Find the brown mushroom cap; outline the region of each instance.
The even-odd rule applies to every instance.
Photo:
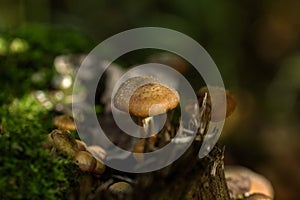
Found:
[[[258,193],[261,194],[265,195],[271,198],[275,197],[274,196],[274,193],[273,188],[271,184],[266,178],[259,174],[254,172],[251,170],[241,166],[225,166],[225,176],[228,188],[231,195],[231,196],[235,197],[238,195],[243,195],[247,194],[250,195]]]
[[[156,82],[158,83],[159,81],[153,77],[147,76],[137,76],[139,77],[134,77],[127,80],[119,87],[114,97],[114,106],[120,110],[127,112],[129,111],[129,101],[132,94],[137,88],[145,84],[150,83]]]
[[[253,194],[245,198],[242,199],[244,200],[272,200],[272,198],[263,194],[257,193],[255,194]]]
[[[91,145],[93,146],[88,146],[87,149],[87,151],[91,153],[97,160],[102,161],[105,159],[107,153],[106,152],[102,147],[95,145]]]
[[[96,162],[96,166],[93,171],[93,173],[97,174],[98,175],[103,174],[105,170],[106,167],[105,166],[103,163],[97,160]]]
[[[68,131],[64,130],[54,129],[50,134],[53,141],[54,146],[58,151],[66,154],[72,157],[79,151],[76,141]]]
[[[134,158],[139,162],[143,162],[144,160],[144,155],[141,153],[144,153],[146,140],[144,139],[146,138],[142,138],[138,140],[135,144],[133,148],[133,152],[132,150]]]
[[[83,141],[76,139],[76,142],[79,150],[82,151],[86,151],[87,150],[87,146],[86,145]]]
[[[158,63],[164,64],[173,68],[183,74],[187,71],[188,67],[188,63],[181,57],[175,54],[167,52],[163,52],[165,53],[161,53],[155,54],[149,57],[148,60],[149,62]]]
[[[226,90],[225,89],[226,95],[226,117],[228,117],[234,112],[236,105],[236,101],[233,95],[230,91]],[[197,95],[200,105],[202,105],[202,102],[205,95],[206,92],[207,94],[207,101],[206,103],[208,111],[206,112],[210,112],[211,110],[211,99],[209,94],[208,87],[202,87],[198,90]],[[223,120],[221,114],[222,113],[217,113],[213,116],[212,121],[219,121]],[[216,91],[216,96],[221,95],[222,95],[222,90],[224,90],[220,87],[213,87],[214,91],[215,93]],[[216,110],[218,111],[221,106],[223,106],[223,102],[217,100],[223,98],[216,98]]]
[[[61,116],[56,116],[53,121],[54,125],[58,128],[64,130],[76,130],[76,128],[73,118],[67,115],[59,115]]]
[[[87,172],[92,172],[95,168],[97,164],[97,162],[95,158],[88,152],[84,151],[78,151],[74,158],[75,159],[75,163],[79,166],[80,170]]]
[[[146,117],[161,114],[173,109],[178,105],[179,101],[179,97],[178,93],[163,85],[159,84],[154,84],[150,83],[142,86],[136,90],[133,94],[130,99],[129,106],[129,112],[134,115],[137,116],[142,117]]]
[[[121,110],[128,112],[133,115],[140,117],[147,117],[164,113],[175,108],[179,102],[179,95],[175,90],[168,87],[158,82],[158,80],[151,77],[136,77],[129,79],[124,83],[120,86],[114,98],[114,103],[115,107]]]
[[[109,186],[108,190],[112,193],[117,194],[128,194],[132,192],[132,186],[126,182],[120,181],[122,182],[119,182],[115,183],[110,186]]]

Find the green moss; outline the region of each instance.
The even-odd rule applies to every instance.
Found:
[[[0,199],[61,199],[66,197],[71,186],[70,184],[75,182],[73,174],[75,167],[71,162],[66,159],[58,159],[51,156],[49,151],[42,148],[43,142],[47,135],[52,120],[47,117],[49,113],[33,96],[29,95],[19,100],[16,100],[11,104],[7,106],[2,106],[0,111],[1,121],[4,131],[0,136]]]
[[[69,159],[59,155],[56,157],[52,156],[50,151],[43,149],[43,143],[49,132],[54,128],[52,124],[53,117],[53,113],[44,107],[31,95],[34,90],[42,90],[47,91],[51,90],[51,81],[55,72],[53,67],[53,63],[55,56],[62,54],[85,52],[90,50],[92,44],[90,39],[78,31],[71,28],[61,27],[56,27],[36,24],[34,25],[28,25],[12,30],[0,31],[0,125],[4,128],[0,133],[0,199],[66,199],[71,188],[77,186],[77,179],[78,169]],[[42,81],[33,81],[33,75],[37,73],[42,74]]]

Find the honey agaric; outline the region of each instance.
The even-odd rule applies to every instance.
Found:
[[[113,184],[109,186],[108,191],[118,196],[124,196],[130,194],[132,191],[132,186],[126,182],[120,181],[122,182],[118,182]]]
[[[228,117],[234,112],[236,105],[236,101],[233,95],[230,91],[226,90],[225,89],[226,95],[226,117]],[[207,108],[206,112],[210,113],[211,111],[211,99],[209,94],[208,87],[203,87],[198,90],[197,95],[200,105],[202,105],[202,102],[205,96],[206,93],[207,95],[207,99],[206,104]],[[223,88],[219,87],[212,87],[213,91],[214,92],[216,97],[222,95],[222,90],[224,90]],[[218,99],[222,99],[221,97],[219,98],[215,98],[216,102],[217,103],[213,106],[216,106],[216,111],[220,110],[221,107],[224,106],[223,102],[222,102]],[[213,116],[212,117],[212,121],[219,121],[223,120],[221,114],[223,113],[218,113],[218,112]]]
[[[87,150],[87,146],[86,145],[83,141],[76,139],[76,142],[79,150],[82,151],[86,151]]]
[[[231,197],[234,198],[242,196],[245,197],[250,196],[254,194],[261,194],[266,196],[273,200],[274,196],[274,192],[273,188],[271,184],[266,178],[259,174],[254,172],[251,170],[241,166],[225,166],[225,176],[229,192]]]
[[[115,107],[121,110],[129,113],[135,116],[144,118],[147,117],[164,113],[175,108],[179,102],[179,95],[175,90],[168,87],[162,84],[156,79],[152,77],[146,76],[137,77],[131,78],[124,82],[119,88],[114,98],[114,103]]]
[[[97,175],[100,175],[104,173],[105,169],[106,168],[104,164],[98,160],[96,160],[96,165],[92,172]]]
[[[84,151],[78,151],[74,158],[76,164],[79,166],[80,170],[87,172],[93,172],[93,171],[96,167],[97,163],[96,159],[88,152]]]
[[[91,145],[93,146],[88,146],[87,149],[87,151],[91,153],[97,160],[102,161],[105,159],[106,155],[106,151],[102,148],[101,147],[96,145]]]
[[[77,144],[75,140],[68,131],[64,130],[54,129],[50,134],[53,141],[54,146],[58,151],[66,154],[72,157],[76,156],[75,155],[79,150]]]
[[[135,159],[139,162],[142,162],[144,159],[143,154],[140,153],[144,153],[145,148],[146,140],[145,138],[142,138],[138,140],[135,144],[133,148],[133,155]]]
[[[67,130],[71,131],[72,130],[76,130],[76,127],[74,121],[71,116],[65,115],[59,115],[61,116],[56,116],[53,121],[54,125],[58,128],[63,130]]]
[[[160,63],[171,67],[183,74],[188,70],[188,63],[184,59],[177,55],[172,53],[166,52],[162,53],[161,53],[150,56],[148,59],[149,62],[158,63]]]
[[[147,124],[152,123],[152,116],[153,116],[165,113],[170,110],[174,109],[179,103],[179,95],[177,91],[159,82],[159,80],[153,77],[145,76],[140,76],[131,78],[124,82],[119,88],[117,92],[114,97],[114,106],[118,109],[129,113],[141,119],[143,128],[147,130],[144,132],[148,133],[148,130]],[[139,153],[144,152],[139,144]]]
[[[143,117],[148,117],[150,116],[162,114],[167,112],[168,111],[173,109],[178,105],[179,101],[179,96],[177,92],[161,84],[157,84],[149,83],[138,88],[133,94],[130,99],[129,104],[129,109],[130,113],[136,116]]]
[[[272,198],[263,194],[257,193],[255,194],[253,194],[245,198],[242,199],[244,200],[272,200]]]

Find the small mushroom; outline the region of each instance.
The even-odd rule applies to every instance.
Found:
[[[139,153],[144,153],[146,140],[143,138],[142,138],[138,140],[135,144],[133,148],[133,155],[137,161],[142,162],[144,159],[143,155]]]
[[[199,101],[199,105],[202,105],[202,103],[205,97],[207,96],[206,103],[206,110],[207,114],[211,112],[211,99],[209,94],[208,87],[203,87],[198,90],[197,95]],[[226,117],[228,117],[234,112],[236,105],[236,101],[233,95],[230,91],[226,90],[225,89],[226,95]],[[222,90],[224,90],[220,87],[212,87],[213,91],[215,92],[216,96],[222,95]],[[212,116],[212,121],[219,121],[223,120],[221,114],[222,113],[216,113],[216,115]],[[223,102],[217,100],[221,99],[223,98],[216,98],[217,101],[215,106],[217,111],[223,106]]]
[[[87,146],[86,145],[83,141],[77,139],[74,141],[76,141],[79,151],[86,151],[87,150]]]
[[[172,53],[166,52],[162,53],[156,54],[150,56],[147,60],[150,62],[156,63],[160,63],[171,67],[183,74],[187,71],[188,67],[188,64],[184,59],[177,55]]]
[[[59,115],[61,116],[56,116],[53,121],[54,125],[58,128],[63,130],[67,130],[71,131],[72,130],[76,130],[76,128],[73,118],[67,115]]]
[[[99,175],[103,174],[105,170],[106,167],[105,166],[101,161],[97,160],[96,163],[96,165],[93,171],[94,174]]]
[[[106,151],[104,149],[99,146],[95,145],[92,145],[87,147],[87,151],[91,153],[97,160],[102,161],[105,159],[106,155]]]
[[[272,198],[263,194],[257,193],[255,194],[253,194],[245,198],[242,199],[244,200],[272,200]]]
[[[79,150],[77,144],[75,140],[69,132],[64,130],[55,129],[50,133],[55,149],[72,157],[76,156],[75,155]]]
[[[266,178],[261,175],[254,172],[244,167],[238,166],[225,166],[225,176],[228,188],[231,198],[234,198],[243,196],[245,197],[257,193],[265,195],[268,197],[272,198],[274,197],[274,193],[273,188],[271,184]]]
[[[80,170],[81,170],[85,172],[93,172],[96,167],[97,163],[96,159],[88,152],[84,151],[78,151],[74,158],[76,164],[79,166]]]
[[[133,189],[131,185],[126,182],[120,181],[122,182],[118,182],[113,184],[109,186],[108,191],[115,196],[119,198],[116,199],[123,199],[127,196],[129,196],[132,192]]]

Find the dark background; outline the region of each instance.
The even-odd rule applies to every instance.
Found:
[[[277,199],[298,199],[300,182],[300,148],[299,141],[300,93],[300,40],[300,1],[294,0],[264,0],[229,1],[217,0],[213,1],[203,0],[192,0],[188,1],[178,0],[116,1],[118,0],[102,1],[88,0],[82,1],[60,0],[0,0],[0,30],[14,30],[26,24],[36,23],[51,26],[66,26],[76,28],[90,37],[96,45],[108,37],[125,30],[138,27],[151,26],[170,28],[186,34],[198,41],[209,53],[218,66],[223,78],[226,88],[233,92],[236,97],[238,105],[234,115],[227,120],[220,142],[226,146],[225,164],[237,164],[246,166],[266,176],[273,184]]]

